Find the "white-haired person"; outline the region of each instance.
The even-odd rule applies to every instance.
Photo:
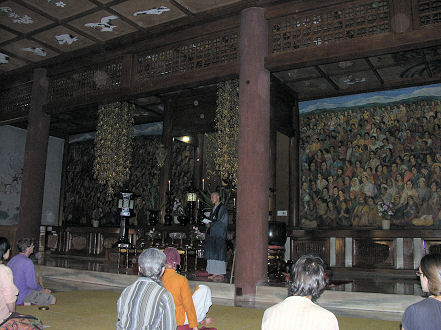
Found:
[[[417,303],[410,305],[405,311],[402,318],[402,329],[409,330],[437,330],[441,329],[441,254],[428,254],[421,259],[420,266],[417,273],[420,279],[422,290],[430,295],[427,298]]]
[[[287,330],[291,329],[302,330],[339,330],[338,322],[334,314],[313,302],[319,297],[326,287],[325,274],[325,268],[322,259],[313,255],[306,255],[299,258],[291,271],[291,280],[288,292],[288,297],[283,301],[265,310],[262,322],[262,330]]]
[[[198,323],[202,325],[207,325],[213,323],[213,318],[206,318],[206,315],[212,303],[211,296],[211,291],[209,287],[205,285],[198,285],[194,293],[192,293],[188,281],[184,276],[180,275],[176,272],[177,265],[179,265],[181,261],[179,253],[175,247],[167,247],[164,251],[166,258],[166,268],[162,278],[163,285],[172,295],[174,300],[177,326],[177,330],[198,330]]]
[[[176,330],[176,326],[175,309],[172,295],[162,286],[161,277],[165,269],[166,257],[164,253],[157,249],[153,248],[149,248],[140,254],[138,260],[140,276],[133,284],[124,289],[117,303],[117,311],[118,321],[116,325],[117,329],[149,329]]]

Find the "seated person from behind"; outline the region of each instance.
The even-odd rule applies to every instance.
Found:
[[[149,248],[140,254],[138,260],[140,276],[135,282],[123,290],[121,295],[117,302],[117,313],[118,321],[116,325],[116,329],[148,329],[175,330],[176,326],[175,309],[172,295],[162,286],[161,277],[165,269],[166,257],[164,253],[157,249],[153,248]]]
[[[265,310],[262,321],[262,330],[287,330],[291,329],[302,330],[320,330],[324,329],[331,330],[338,330],[339,328],[337,320],[333,313],[332,313],[312,302],[321,295],[326,286],[324,265],[321,258],[311,255],[305,255],[298,259],[290,274],[291,280],[288,292],[288,298],[281,302]]]
[[[2,263],[9,258],[10,250],[10,245],[8,241],[5,237],[0,237],[0,324],[6,319],[11,316],[12,313],[15,312],[15,302],[17,298],[18,290],[13,282],[13,277],[12,270]]]
[[[176,266],[180,264],[180,256],[177,250],[173,247],[169,247],[164,250],[166,257],[166,268],[162,278],[164,286],[173,296],[175,307],[178,330],[190,329],[197,330],[198,322],[205,325],[213,323],[213,318],[206,318],[206,315],[212,303],[211,298],[211,291],[209,287],[204,285],[199,285],[193,294],[191,292],[188,280],[183,276],[176,273]]]
[[[37,283],[34,265],[29,257],[34,252],[34,244],[32,239],[28,238],[22,238],[17,243],[19,254],[13,257],[8,263],[8,266],[12,269],[15,284],[19,291],[17,299],[17,304],[20,305],[24,303],[28,303],[36,305],[47,305],[56,303],[56,298],[51,294],[51,290],[43,288],[39,285]]]
[[[429,294],[429,297],[417,303],[415,303],[406,308],[402,318],[402,330],[434,330],[441,329],[441,254],[428,254],[421,259],[420,266],[417,273],[420,279],[421,286],[423,291]]]

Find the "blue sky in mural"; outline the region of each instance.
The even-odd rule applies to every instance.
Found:
[[[299,103],[299,112],[303,115],[318,109],[330,109],[340,107],[351,107],[374,103],[386,103],[399,101],[420,96],[436,96],[441,97],[441,84],[433,84],[424,86],[414,87],[392,90],[351,95],[307,101]]]
[[[161,122],[155,122],[157,123],[152,123],[136,125],[134,127],[134,136],[147,135],[162,135],[163,123]],[[85,133],[73,135],[72,134],[69,138],[69,143],[70,143],[80,142],[88,140],[96,138],[95,137],[96,132],[90,132],[89,133]]]

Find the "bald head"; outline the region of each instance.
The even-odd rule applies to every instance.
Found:
[[[211,194],[211,199],[212,203],[216,205],[217,206],[220,202],[220,196],[218,192],[214,192],[212,193]]]

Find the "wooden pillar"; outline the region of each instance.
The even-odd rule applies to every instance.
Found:
[[[298,226],[300,221],[299,216],[299,198],[300,194],[299,173],[299,149],[300,137],[299,116],[298,103],[297,100],[292,109],[292,115],[293,135],[290,139],[289,148],[289,156],[290,160],[289,165],[289,211],[288,226]]]
[[[161,211],[160,222],[164,224],[164,218],[167,199],[166,193],[168,188],[168,182],[170,179],[171,168],[172,146],[173,148],[172,139],[172,118],[171,99],[168,99],[164,102],[163,134],[162,132],[162,144],[166,152],[166,156],[163,167],[161,168],[160,175],[160,199]]]
[[[277,149],[277,133],[275,119],[275,111],[278,111],[275,107],[276,102],[271,102],[270,111],[270,141],[269,148],[270,146],[269,155],[269,216],[270,221],[276,220],[276,171]]]
[[[267,54],[267,23],[264,17],[264,9],[252,7],[242,10],[240,28],[240,60],[239,135],[238,153],[239,155],[237,221],[236,225],[237,237],[236,242],[235,301],[236,305],[254,305],[256,292],[256,285],[266,280],[267,274],[268,207],[269,168],[270,118],[270,74],[264,67],[264,59]]]
[[[127,54],[123,56],[122,63],[121,85],[123,88],[129,90],[132,85],[133,80],[136,75],[135,73],[136,67],[135,65],[136,61],[135,55],[131,54]]]
[[[60,196],[59,203],[58,222],[58,226],[59,226],[63,225],[68,223],[63,223],[64,205],[64,197],[66,185],[67,177],[67,171],[66,171],[68,163],[68,157],[70,146],[67,140],[65,140],[63,150],[63,155],[62,168],[61,179]]]
[[[23,175],[21,187],[21,191],[19,213],[19,222],[16,236],[17,240],[26,237],[37,239],[39,238],[44,192],[44,186],[48,144],[50,123],[50,117],[47,113],[43,112],[43,105],[47,102],[48,82],[46,74],[46,69],[39,68],[34,70],[30,109],[28,119],[27,133],[24,158]]]
[[[391,28],[393,33],[401,33],[408,32],[415,29],[414,23],[419,21],[417,14],[418,12],[415,7],[414,13],[413,15],[412,1],[406,0],[393,0],[391,4]]]

